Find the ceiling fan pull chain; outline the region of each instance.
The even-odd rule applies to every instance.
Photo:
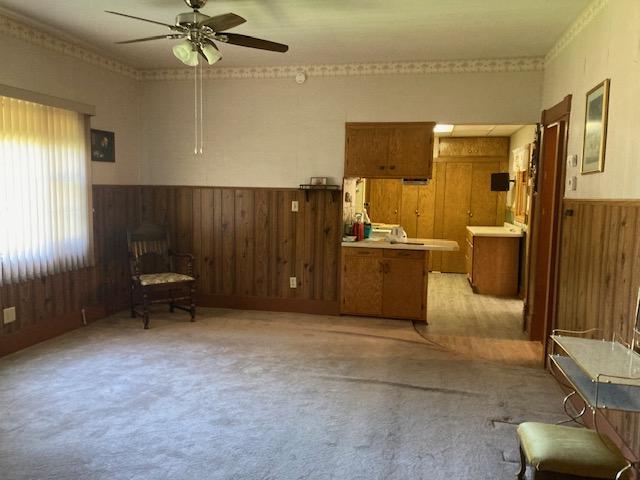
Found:
[[[197,155],[198,153],[198,96],[197,73],[197,65],[194,68],[194,138],[194,154]]]
[[[200,63],[200,154],[203,155],[203,63]]]

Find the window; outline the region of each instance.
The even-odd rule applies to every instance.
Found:
[[[0,285],[18,282],[54,273],[80,268],[90,264],[90,238],[87,127],[84,114],[7,97],[0,96]]]

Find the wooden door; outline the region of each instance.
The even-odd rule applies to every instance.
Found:
[[[346,128],[345,151],[345,176],[350,177],[372,177],[384,175],[388,162],[390,129],[386,127],[381,127],[374,125],[365,125],[359,124],[355,125],[347,124]]]
[[[407,318],[421,320],[425,320],[426,300],[426,292],[427,272],[424,258],[425,252],[401,251],[393,251],[394,258],[384,258],[383,303],[382,309],[384,317],[401,318]]]
[[[417,215],[418,209],[419,189],[419,185],[402,185],[402,202],[400,224],[405,230],[408,237],[413,238],[417,237]]]
[[[436,186],[434,181],[430,181],[428,185],[423,185],[419,186],[417,223],[417,230],[416,237],[421,238],[435,238],[435,214],[436,192]]]
[[[472,172],[470,211],[469,225],[488,226],[496,225],[497,221],[497,216],[498,192],[491,192],[491,173],[496,173],[500,171],[500,162],[481,163],[473,163]]]
[[[383,269],[382,258],[382,249],[370,249],[354,247],[342,247],[342,299],[341,312],[362,315],[374,315],[378,316],[382,314]]]
[[[405,124],[394,127],[391,132],[388,161],[388,173],[393,176],[431,178],[433,150],[433,131],[434,123],[421,123],[419,124]]]
[[[564,184],[564,151],[566,128],[566,122],[558,122],[544,127],[542,148],[538,181],[538,192],[535,199],[537,215],[536,228],[536,249],[534,269],[535,281],[533,295],[533,307],[530,334],[530,339],[544,342],[550,333],[555,304],[555,286],[557,262],[556,258],[558,249],[559,209],[562,199],[562,188]]]
[[[453,252],[442,252],[441,271],[446,272],[465,273],[465,242],[470,210],[472,175],[472,163],[446,163],[443,224],[443,239],[453,240],[458,243],[460,250]]]
[[[367,186],[369,201],[369,208],[368,212],[372,222],[392,224],[400,224],[400,212],[402,200],[402,180],[396,179],[367,179]]]

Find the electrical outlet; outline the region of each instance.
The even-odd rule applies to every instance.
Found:
[[[12,323],[16,321],[16,308],[14,307],[8,307],[10,308],[5,308],[3,311],[3,321],[4,325]]]
[[[295,289],[297,288],[297,277],[290,277],[290,288]]]
[[[298,212],[299,210],[299,205],[298,201],[294,200],[291,204],[291,211],[294,212]]]
[[[575,191],[577,187],[577,177],[573,176],[572,176],[568,178],[568,184],[567,186],[569,191]]]

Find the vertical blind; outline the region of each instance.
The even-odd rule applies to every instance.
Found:
[[[84,114],[7,97],[0,96],[0,285],[18,282],[50,274],[79,268],[90,264],[90,241],[88,207],[87,136]]]

